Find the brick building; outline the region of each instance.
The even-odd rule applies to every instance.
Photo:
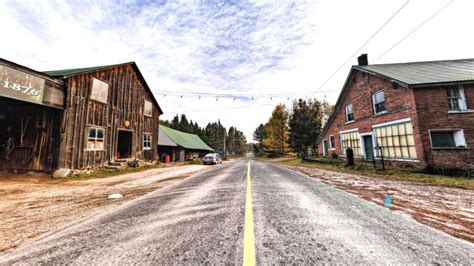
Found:
[[[474,59],[368,65],[367,55],[360,55],[358,65],[352,67],[334,109],[317,141],[319,154],[330,157],[333,153],[344,157],[348,147],[353,149],[355,157],[364,160],[378,160],[382,156],[389,161],[421,167],[433,166],[443,168],[474,169],[474,87]]]

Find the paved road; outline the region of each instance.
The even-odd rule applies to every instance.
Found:
[[[293,263],[335,263],[355,264],[377,263],[404,264],[408,263],[425,264],[474,264],[474,245],[418,223],[411,219],[326,185],[280,166],[247,158],[219,166],[211,170],[152,193],[40,240],[14,253],[0,257],[0,264],[24,263],[29,264],[119,264],[144,263],[175,264],[220,263],[242,264],[244,246],[243,242],[247,164],[251,160],[251,169],[253,213],[256,259],[258,264]]]

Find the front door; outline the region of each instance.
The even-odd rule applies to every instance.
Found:
[[[323,140],[323,156],[328,157],[328,147],[327,140]]]
[[[131,158],[132,152],[132,132],[128,131],[120,130],[118,132],[117,157],[116,155],[117,159],[130,158]]]
[[[374,157],[374,151],[373,147],[372,136],[370,135],[368,136],[364,136],[364,143],[365,155],[365,159],[369,161],[373,161]]]

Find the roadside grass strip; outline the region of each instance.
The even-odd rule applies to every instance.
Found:
[[[255,248],[254,235],[253,214],[252,205],[251,190],[250,159],[248,162],[247,176],[246,185],[246,195],[245,214],[244,237],[243,265],[245,266],[252,265],[256,265]]]

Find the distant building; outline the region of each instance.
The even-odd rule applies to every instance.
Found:
[[[160,125],[159,128],[159,137],[158,148],[160,159],[163,163],[165,161],[165,157],[169,156],[171,162],[177,162],[190,161],[203,156],[207,153],[214,150],[206,144],[200,137],[194,134],[187,133],[172,129],[166,126]]]
[[[405,164],[423,167],[430,166],[453,168],[474,169],[474,59],[369,65],[365,54],[359,57],[359,65],[352,67],[336,104],[334,110],[317,141],[319,154],[329,156],[333,153],[344,157],[347,148],[352,148],[356,158],[372,161],[380,159],[382,155],[385,159],[398,164]]]
[[[52,171],[58,168],[80,169],[89,168],[98,168],[117,160],[126,159],[139,159],[149,161],[157,160],[157,153],[159,116],[163,113],[135,62],[86,68],[39,72],[0,58],[0,170],[14,170],[27,171],[31,170]]]

